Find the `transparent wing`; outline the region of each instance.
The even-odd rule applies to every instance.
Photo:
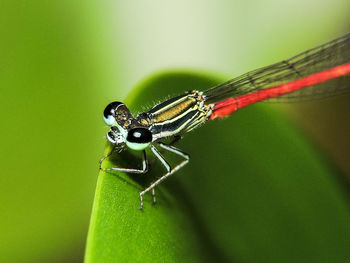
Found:
[[[350,63],[350,32],[348,34],[322,45],[301,53],[291,58],[275,64],[249,72],[226,82],[218,85],[203,92],[205,97],[208,102],[215,102],[230,97],[234,97],[269,88],[305,77],[346,63]],[[299,90],[270,100],[284,102],[290,102],[304,100],[309,100],[327,97],[350,92],[350,76],[344,76],[339,78],[305,88]]]

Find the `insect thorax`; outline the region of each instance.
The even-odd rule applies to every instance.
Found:
[[[150,129],[153,135],[154,140],[166,137],[182,134],[188,132],[207,121],[211,113],[212,109],[209,105],[204,105],[204,99],[201,92],[194,90],[168,100],[153,107],[149,112],[138,115],[138,121],[150,124]],[[143,115],[141,119],[141,115]]]

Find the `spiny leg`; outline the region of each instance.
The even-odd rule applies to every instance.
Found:
[[[156,204],[156,199],[155,188],[152,188],[152,203],[155,204]]]
[[[168,145],[164,143],[160,142],[157,143],[163,148],[176,154],[181,156],[187,160],[187,162],[189,161],[190,157],[191,156],[187,153],[171,145]]]
[[[100,164],[99,170],[100,168],[101,170],[102,164],[102,162],[111,155],[113,155],[111,154],[115,151],[115,147],[113,147],[111,151],[106,155],[101,158],[99,162]]]
[[[181,136],[175,136],[172,141],[168,144],[169,146],[172,145],[181,139]],[[155,204],[156,204],[156,199],[155,188],[152,188],[152,203]],[[167,147],[166,150],[168,150]],[[157,150],[156,148],[155,150]],[[158,153],[160,153],[159,151]],[[168,171],[169,173],[169,170]]]
[[[115,168],[104,168],[100,167],[100,170],[107,171],[118,171],[131,173],[142,174],[147,172],[148,170],[148,163],[145,150],[143,150],[142,153],[142,159],[143,157],[142,164],[143,168],[141,169],[123,168],[113,167]]]
[[[173,145],[177,142],[183,138],[179,135],[175,135],[172,140],[168,143],[166,144],[169,145]],[[152,165],[155,160],[154,159],[149,162],[151,163]],[[162,151],[162,149],[158,152],[162,153],[165,151]]]
[[[180,169],[189,162],[190,156],[186,153],[179,149],[173,146],[167,145],[161,142],[157,143],[164,149],[165,149],[183,157],[185,159],[173,168],[171,169],[170,165],[169,164],[156,148],[151,144],[150,147],[152,151],[155,155],[162,163],[164,165],[168,172],[150,185],[150,186],[140,193],[140,200],[141,204],[140,209],[143,209],[143,195],[152,190],[152,194],[153,192],[155,187],[163,181],[172,174],[179,170]]]
[[[151,144],[150,143],[150,148],[154,154],[162,163],[165,167],[167,169],[168,173],[171,171],[171,167],[170,165],[156,148]],[[153,203],[154,201],[155,203],[155,192],[154,187],[148,187],[146,192],[145,190],[141,192],[140,193],[140,207],[141,211],[143,208],[143,195],[147,192],[151,190],[152,190]]]

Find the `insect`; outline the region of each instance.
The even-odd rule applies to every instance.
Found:
[[[146,193],[151,191],[154,203],[156,202],[155,187],[188,163],[190,159],[189,154],[163,141],[168,138],[173,138],[175,142],[187,133],[208,121],[225,117],[230,115],[239,109],[254,103],[271,99],[276,99],[286,102],[322,98],[350,92],[350,33],[339,38],[299,54],[291,58],[269,66],[252,71],[221,84],[203,91],[193,90],[167,100],[136,116],[132,115],[126,105],[121,102],[112,102],[105,109],[103,114],[104,122],[111,127],[105,138],[114,146],[112,151],[100,160],[101,166],[104,159],[111,155],[114,151],[120,152],[126,149],[141,151],[142,155],[142,169],[130,168],[99,168],[105,171],[117,171],[142,174],[148,171],[148,163],[145,149],[149,147],[151,151],[163,165],[167,172],[140,193],[140,210],[144,207],[143,197]],[[160,148],[169,151],[183,158],[180,163],[172,167],[158,150]]]

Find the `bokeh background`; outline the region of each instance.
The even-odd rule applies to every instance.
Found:
[[[105,105],[112,100],[123,100],[135,85],[151,73],[171,68],[197,69],[221,74],[229,78],[253,69],[284,59],[349,31],[350,2],[346,0],[296,1],[265,0],[261,1],[116,1],[15,1],[5,0],[0,2],[0,110],[1,114],[0,151],[1,172],[0,181],[0,262],[82,262],[90,214],[98,171],[98,161],[103,151],[106,129],[101,116]],[[289,106],[278,106],[289,115],[310,138],[342,171],[344,184],[348,183],[349,170],[349,96],[336,100]]]

